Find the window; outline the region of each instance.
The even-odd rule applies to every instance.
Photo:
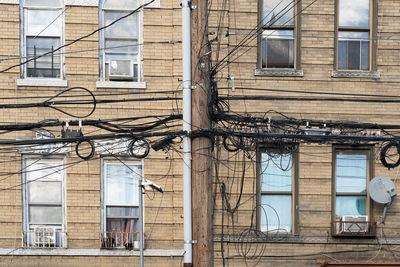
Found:
[[[25,78],[63,78],[63,58],[60,51],[54,53],[50,52],[61,46],[63,42],[62,38],[64,19],[62,9],[63,5],[61,0],[25,0],[23,3],[23,14],[22,18],[23,24],[23,37],[21,41],[21,54],[24,55],[23,61],[33,59],[23,66],[21,72],[24,79]],[[40,56],[49,52],[47,56]]]
[[[24,246],[29,247],[61,247],[65,246],[65,181],[64,160],[60,158],[24,158],[23,163],[24,174],[23,179],[24,240]]]
[[[294,194],[296,186],[295,178],[295,164],[294,162],[296,157],[292,149],[285,148],[284,150],[280,149],[267,149],[260,153],[259,176],[260,177],[258,215],[259,228],[262,231],[273,233],[295,233],[294,224],[295,211],[294,206],[296,195]]]
[[[374,39],[376,24],[376,15],[375,0],[362,0],[356,1],[338,0],[336,3],[337,16],[336,17],[337,22],[336,63],[336,69],[339,71],[372,71],[376,69],[375,64],[375,58],[376,42],[370,42]]]
[[[334,216],[336,224],[335,234],[364,234],[370,231],[368,223],[370,210],[369,209],[369,200],[367,192],[367,185],[371,176],[372,153],[370,149],[336,149],[334,151],[334,199],[333,203],[334,211]]]
[[[262,0],[260,8],[259,21],[262,22],[262,31],[259,40],[259,59],[258,68],[267,69],[300,69],[300,45],[299,32],[300,16],[295,17],[295,13],[298,7],[302,7],[300,1],[288,0]]]
[[[142,174],[142,168],[140,163],[134,162],[125,162],[125,164],[118,161],[107,160],[103,160],[103,180],[102,217],[102,236],[103,240],[102,245],[107,248],[118,247],[132,247],[137,245],[133,242],[139,240],[139,196],[138,179]]]
[[[100,79],[103,81],[123,81],[140,82],[141,78],[141,29],[140,27],[142,18],[141,11],[139,11],[119,21],[113,25],[107,28],[100,33],[100,47],[104,47],[101,56],[101,75]],[[119,18],[128,14],[133,10],[137,8],[137,0],[104,0],[99,2],[101,6],[100,23],[103,26],[108,25]]]

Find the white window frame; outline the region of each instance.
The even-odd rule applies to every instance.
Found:
[[[66,236],[67,228],[66,218],[67,214],[66,203],[66,171],[64,167],[62,167],[62,189],[61,187],[62,193],[61,199],[62,205],[62,224],[34,224],[29,222],[29,209],[30,205],[29,200],[29,192],[28,188],[30,183],[28,177],[30,170],[35,167],[35,163],[41,163],[45,162],[50,163],[54,163],[54,166],[65,166],[65,156],[58,156],[48,157],[29,155],[24,155],[22,159],[22,184],[23,216],[23,225],[24,237],[22,241],[23,243],[23,247],[33,247],[34,245],[28,243],[28,232],[34,231],[36,227],[52,228],[61,233],[60,236],[62,238],[60,246],[54,246],[59,248],[67,247],[67,240]]]
[[[142,161],[138,161],[122,158],[121,161],[114,158],[108,157],[102,157],[101,160],[101,200],[101,207],[100,211],[101,219],[101,233],[104,234],[107,230],[107,206],[114,206],[112,205],[107,205],[106,200],[107,193],[106,170],[106,164],[118,164],[122,166],[127,165],[132,165],[141,166],[141,173],[137,174],[143,178],[144,176],[143,159]],[[140,195],[139,194],[137,197],[137,206],[133,206],[138,208],[138,214],[137,219],[139,224],[141,214],[140,213],[140,209],[139,205],[140,201],[139,199]],[[145,225],[144,220],[145,209],[144,200],[143,201],[143,213],[142,224]],[[123,206],[132,207],[132,205],[113,205],[116,206],[121,207]],[[138,193],[140,194],[140,191],[138,187]]]
[[[143,80],[143,45],[142,47],[143,39],[143,8],[137,11],[138,24],[137,29],[138,33],[138,37],[137,44],[138,42],[137,67],[138,65],[137,81],[114,81],[106,80],[105,53],[105,34],[104,30],[99,32],[99,45],[100,49],[99,58],[99,79],[96,83],[96,88],[139,88],[143,89],[146,88],[146,84]],[[99,23],[100,27],[105,26],[104,21],[104,13],[103,4],[105,0],[99,0]],[[133,11],[134,9],[129,10],[127,9],[124,10],[107,8],[106,10],[121,11],[127,12],[128,11]],[[136,9],[141,3],[141,1],[137,1]]]
[[[60,46],[65,43],[65,14],[63,11],[65,7],[63,0],[61,0],[61,6],[57,7],[37,7],[33,6],[25,7],[25,0],[20,0],[20,33],[21,31],[20,40],[20,53],[22,57],[21,62],[26,61],[27,57],[26,45],[27,45],[26,39],[27,37],[27,10],[60,10],[62,13],[60,17],[61,21],[60,38]],[[17,86],[44,86],[63,87],[67,87],[67,81],[64,79],[65,75],[65,68],[64,64],[65,62],[64,49],[61,49],[55,53],[60,53],[60,78],[42,77],[27,77],[27,64],[22,65],[20,69],[21,79],[17,79]]]

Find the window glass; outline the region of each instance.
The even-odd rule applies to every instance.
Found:
[[[369,27],[369,19],[370,15],[369,6],[369,0],[340,0],[339,3],[340,10],[339,11],[339,26],[354,27]]]
[[[263,11],[263,21],[264,25],[294,25],[294,5],[295,5],[293,0],[264,0],[263,3],[264,6]]]
[[[107,217],[138,217],[138,208],[124,207],[107,207]]]
[[[351,215],[366,215],[366,196],[337,196],[336,199],[336,216]]]
[[[24,2],[24,6],[29,7],[61,7],[62,5],[62,1],[60,0],[25,0]]]
[[[61,181],[59,182],[42,182],[37,181],[29,183],[29,200],[30,204],[41,204],[45,203],[50,204],[57,204],[61,205],[62,203],[62,185]]]
[[[137,13],[135,13],[121,20],[109,27],[105,31],[105,37],[108,38],[112,37],[113,38],[129,38],[138,39],[138,30],[136,26],[138,21]],[[127,12],[104,12],[104,22],[106,26],[111,23],[117,19],[129,13]]]
[[[62,20],[61,11],[59,10],[45,10],[27,9],[26,24],[27,25],[26,34],[31,36],[35,36],[40,34],[42,36],[59,36],[61,27]]]
[[[268,231],[291,232],[292,211],[291,209],[292,195],[262,195],[261,200],[261,204],[262,208],[260,209],[261,217],[261,231]]]
[[[63,176],[63,170],[62,161],[54,161],[41,159],[40,161],[38,160],[28,160],[26,161],[27,169],[27,181],[38,180],[42,181],[47,180],[62,180]]]
[[[60,206],[52,207],[54,206],[30,206],[29,211],[29,223],[32,224],[62,224],[62,207]]]
[[[27,63],[27,77],[48,77],[53,78],[60,77],[60,69],[61,65],[60,63],[61,57],[59,53],[52,53],[48,55],[37,58],[39,56],[54,50],[60,46],[60,38],[51,38],[39,37],[35,38],[31,37],[27,37],[27,54],[28,58],[33,58],[35,59]]]
[[[345,192],[352,192],[361,193],[366,192],[367,170],[367,155],[361,154],[338,154],[336,158],[336,192],[344,193]]]
[[[108,9],[113,9],[130,10],[135,9],[137,6],[137,1],[135,0],[104,0],[103,7],[103,8]]]
[[[287,191],[292,192],[292,160],[290,154],[271,154],[263,153],[262,156],[261,168],[262,176],[262,180],[261,191]]]
[[[105,41],[106,53],[121,54],[137,54],[138,52],[138,48],[137,41],[129,40],[107,40]]]
[[[111,164],[106,164],[106,184],[107,191],[106,200],[107,204],[112,205],[127,205],[138,206],[138,175],[141,175],[141,169],[136,165],[131,165],[113,164],[109,163]]]

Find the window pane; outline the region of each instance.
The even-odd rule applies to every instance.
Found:
[[[294,0],[264,0],[263,5],[264,5],[263,12],[263,21],[264,25],[268,24],[273,25],[294,25]]]
[[[27,64],[28,77],[60,77],[60,56],[59,51],[55,53],[40,57],[35,59],[31,61]],[[28,58],[34,58],[40,55],[42,55],[59,47],[60,45],[60,38],[47,38],[41,37],[33,38],[29,37],[27,40],[27,54]]]
[[[336,192],[349,192],[366,193],[367,168],[367,155],[363,154],[336,154]]]
[[[262,195],[261,200],[261,205],[262,207],[260,212],[261,216],[261,231],[268,231],[291,232],[291,195]]]
[[[365,41],[362,41],[361,44],[361,69],[364,70],[368,70],[369,68],[369,42]]]
[[[261,189],[263,191],[285,191],[292,192],[292,159],[291,154],[276,154],[272,153],[268,154],[263,152],[261,159],[261,176],[262,174]]]
[[[347,50],[348,54],[347,57],[347,61],[348,69],[353,70],[359,70],[360,68],[360,41],[347,41]]]
[[[339,26],[363,27],[369,27],[369,18],[370,14],[369,7],[369,0],[359,0],[355,1],[345,0],[339,0]]]
[[[339,41],[338,50],[338,68],[341,69],[347,69],[347,42],[345,41]]]
[[[32,204],[38,203],[43,204],[62,204],[62,183],[60,182],[33,182],[28,184],[29,188],[29,203]]]
[[[124,10],[135,9],[137,6],[137,1],[135,0],[104,0],[103,8],[118,9]]]
[[[27,20],[26,24],[27,26],[26,35],[33,36],[39,35],[42,36],[61,36],[61,31],[62,15],[60,10],[35,10],[29,9],[31,10],[27,10]]]
[[[43,181],[47,180],[56,181],[63,181],[63,161],[61,160],[31,159],[33,160],[26,160],[26,169],[27,173],[26,173],[28,181],[37,180]]]
[[[138,217],[138,208],[126,207],[107,207],[107,217]]]
[[[122,38],[127,38],[138,39],[138,24],[137,13],[129,16],[121,20],[109,27],[105,31],[105,37]],[[104,12],[104,22],[106,26],[111,23],[117,19],[129,13],[127,12]]]
[[[138,52],[138,45],[136,40],[112,40],[106,39],[105,42],[106,53],[129,54],[137,54]]]
[[[106,186],[107,190],[106,197],[106,203],[113,205],[127,205],[138,206],[138,175],[141,175],[141,167],[136,165],[127,165],[127,166],[120,164],[106,164]]]
[[[351,215],[366,215],[366,196],[336,196],[336,216]]]
[[[35,206],[30,206],[29,211],[29,223],[32,224],[62,224],[62,207],[60,206],[55,207]]]
[[[267,40],[263,44],[267,46],[266,49],[266,64],[267,68],[294,68],[293,53],[294,55],[293,30],[268,30],[263,32],[263,37]]]
[[[62,4],[61,0],[25,0],[24,2],[24,6],[27,7],[61,7],[62,5]]]

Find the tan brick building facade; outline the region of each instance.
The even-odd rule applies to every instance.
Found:
[[[389,208],[384,229],[379,222],[383,206],[372,203],[367,192],[367,182],[376,176],[387,176],[398,185],[398,169],[387,169],[380,163],[379,152],[386,143],[378,141],[346,141],[306,142],[294,138],[256,139],[245,138],[239,151],[229,152],[222,146],[223,138],[217,137],[213,151],[214,207],[214,266],[347,266],[398,266],[399,225],[397,217],[400,208],[396,200]],[[351,25],[343,24],[339,14],[344,1],[322,0],[293,1],[294,9],[287,13],[292,23],[272,26],[275,31],[291,31],[288,39],[276,36],[258,22],[268,14],[268,4],[279,7],[279,1],[212,1],[209,12],[210,39],[212,43],[212,66],[223,60],[214,77],[217,82],[219,95],[229,104],[230,112],[273,120],[290,118],[307,120],[400,125],[398,103],[305,100],[300,98],[327,98],[396,99],[399,79],[399,46],[400,4],[395,0],[364,0],[359,3],[368,2],[369,27],[356,27],[355,32],[367,32],[368,39],[358,38],[359,68],[347,67],[352,63],[350,51],[339,61],[339,33],[352,31]],[[37,148],[22,148],[9,145],[0,148],[0,266],[138,266],[139,250],[104,249],[104,238],[108,223],[106,211],[114,203],[107,203],[107,163],[119,165],[121,160],[130,166],[140,166],[144,177],[162,187],[164,194],[150,191],[144,196],[145,258],[145,266],[181,266],[183,260],[182,163],[179,145],[165,152],[152,150],[146,159],[131,158],[124,151],[113,156],[106,151],[113,146],[96,143],[96,155],[86,162],[75,154],[74,144],[59,151],[40,154]],[[136,15],[137,29],[134,35],[109,36],[104,32],[98,32],[61,50],[52,60],[51,74],[37,66],[50,62],[27,63],[0,73],[2,103],[14,104],[41,102],[71,87],[86,87],[100,99],[181,98],[181,76],[181,2],[160,0]],[[41,7],[28,5],[39,1],[27,1],[3,0],[0,4],[0,70],[19,64],[34,53],[23,43],[38,42],[44,33],[50,41],[67,44],[99,28],[117,8],[108,7],[105,1],[83,0],[64,1],[58,9],[60,28],[29,29],[29,12]],[[174,99],[152,101],[146,100],[99,104],[89,119],[98,120],[155,115],[161,116],[180,113],[181,101]],[[35,203],[28,192],[30,178],[27,168],[40,158],[63,163],[63,174],[51,182],[58,183],[64,195],[54,203]],[[263,156],[269,158],[268,151],[283,153],[275,145],[285,143],[291,146],[291,190],[263,190]],[[52,226],[62,233],[59,248],[36,246],[29,241],[37,226],[31,219],[31,209],[45,207],[60,211],[62,222],[53,222]],[[368,217],[368,227],[377,226],[355,235],[336,230],[334,221],[346,214],[335,210],[338,198],[347,196],[365,199],[359,207]],[[336,192],[337,163],[347,155],[365,155],[365,186],[359,191]],[[71,119],[68,115],[43,107],[1,109],[0,120],[3,125]],[[133,68],[130,81],[109,79],[112,63],[109,58],[122,51],[103,52],[106,44],[117,39],[135,43],[136,50],[124,51],[121,60],[129,53]],[[272,202],[263,202],[263,196],[290,196],[290,217],[288,225],[280,225],[281,230],[274,229],[274,218],[270,216],[270,225],[262,220]],[[285,39],[278,47],[288,44],[287,62],[275,62],[263,55],[274,51],[270,35],[280,40]],[[32,140],[37,137],[33,131],[4,132],[1,140]],[[83,116],[90,111],[90,105],[61,106],[65,111]],[[372,130],[368,133],[359,131],[346,133],[357,136],[387,136],[384,131]],[[91,126],[82,126],[83,135],[108,133]],[[60,135],[61,125],[35,131]],[[181,120],[168,123],[163,130],[180,130]],[[299,100],[261,100],[256,97],[290,97]],[[234,100],[234,97],[253,96],[256,100]],[[229,130],[246,130],[240,125],[230,125]],[[237,46],[238,50],[228,58],[223,58]],[[346,127],[337,126],[329,129],[347,131]],[[153,122],[150,118],[144,118],[137,123]],[[249,42],[240,43],[251,32]],[[126,47],[124,43],[119,43],[115,49]],[[345,40],[347,47],[354,39]],[[150,137],[152,143],[159,137]]]

